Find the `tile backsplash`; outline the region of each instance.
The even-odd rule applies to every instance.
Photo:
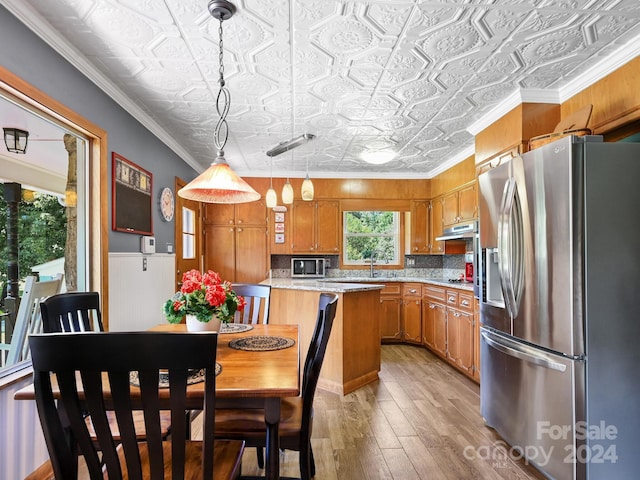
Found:
[[[382,278],[387,277],[439,278],[446,279],[459,277],[465,270],[465,257],[462,253],[454,255],[406,255],[404,269],[377,269],[377,275]],[[369,270],[365,269],[339,269],[339,255],[310,255],[310,257],[317,257],[324,258],[327,262],[326,276],[330,278],[359,277],[369,277]],[[291,274],[291,258],[302,257],[306,255],[271,255],[272,277],[279,278],[288,278]]]

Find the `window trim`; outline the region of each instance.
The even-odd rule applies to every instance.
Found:
[[[105,329],[108,330],[108,232],[106,226],[108,222],[108,200],[109,196],[107,166],[107,132],[98,126],[31,85],[0,65],[0,91],[7,96],[17,98],[36,114],[43,116],[63,125],[70,130],[77,133],[86,139],[88,156],[87,161],[88,170],[85,174],[88,209],[88,223],[85,227],[87,236],[86,242],[89,274],[86,284],[88,290],[99,291],[101,295],[101,308]],[[0,375],[0,389],[31,374],[30,361],[25,361],[15,365],[16,368],[10,367]]]
[[[342,210],[342,248],[340,258],[340,268],[347,270],[370,269],[370,263],[346,263],[346,253],[345,251],[347,243],[346,238],[347,235],[345,221],[347,212],[366,211],[381,211],[392,212],[396,214],[398,218],[398,231],[397,235],[398,249],[398,258],[396,263],[391,262],[387,263],[382,262],[376,263],[375,269],[400,269],[404,268],[405,218],[405,212],[399,209],[367,208],[348,208]]]

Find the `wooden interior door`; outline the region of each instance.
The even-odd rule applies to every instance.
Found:
[[[183,273],[189,270],[193,269],[202,270],[202,239],[201,216],[201,206],[200,202],[184,199],[177,195],[178,190],[185,186],[186,182],[176,177],[175,182],[175,194],[176,204],[175,215],[176,273],[175,278],[177,291],[181,287]]]

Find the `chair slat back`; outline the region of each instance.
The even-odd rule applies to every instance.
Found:
[[[104,331],[101,315],[100,306],[100,298],[98,292],[68,292],[51,296],[40,303],[40,309],[42,317],[43,333],[68,332],[95,331]]]
[[[7,357],[7,365],[11,365],[29,358],[29,349],[27,338],[29,335],[42,332],[42,325],[39,304],[44,299],[59,292],[62,286],[62,275],[58,274],[55,279],[46,281],[37,281],[36,276],[29,276],[26,278],[25,285],[16,316],[16,322]]]
[[[72,436],[85,460],[91,479],[102,479],[105,468],[109,479],[127,478],[132,480],[145,478],[162,479],[167,452],[163,447],[160,423],[160,410],[171,410],[172,435],[170,439],[172,478],[185,478],[186,419],[185,410],[194,406],[187,404],[187,380],[191,369],[204,369],[205,393],[202,462],[203,478],[213,478],[213,442],[215,402],[215,369],[217,333],[119,332],[91,333],[58,333],[34,335],[30,337],[34,374],[35,395],[42,427],[56,478],[76,479],[77,450],[67,440],[61,418],[56,408],[50,374],[55,374],[60,394],[59,404],[64,410]],[[137,442],[132,415],[133,410],[143,410],[146,429],[146,442]],[[107,410],[114,410],[120,430],[120,447],[115,440],[106,414]],[[138,388],[130,383],[130,371],[138,371],[140,400],[132,400],[131,392]],[[170,388],[163,393],[159,385],[160,369],[168,370]],[[91,416],[98,445],[91,438],[84,417],[87,411]],[[120,448],[124,454],[124,461],[117,455]],[[83,394],[78,394],[80,381]],[[108,377],[108,388],[104,387]]]
[[[252,324],[268,324],[269,305],[271,286],[260,284],[234,284],[233,288],[236,293],[244,298],[247,303],[243,312],[236,312],[234,319],[235,323]]]
[[[318,315],[315,327],[305,361],[303,375],[302,395],[303,399],[302,428],[302,432],[310,432],[312,416],[313,401],[322,366],[334,320],[337,310],[338,294],[321,293],[319,298]]]

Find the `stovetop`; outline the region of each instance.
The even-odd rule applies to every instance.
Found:
[[[469,284],[473,282],[469,281],[465,280],[467,279],[461,278],[452,278],[447,280],[449,281],[447,282],[454,283],[458,283]]]

